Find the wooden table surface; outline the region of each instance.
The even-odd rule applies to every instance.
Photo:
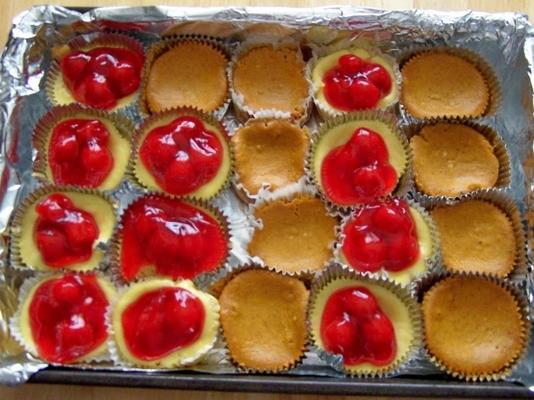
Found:
[[[0,15],[0,43],[4,44],[14,16],[36,4],[48,3],[69,6],[114,6],[153,5],[198,6],[224,6],[228,5],[245,6],[282,6],[309,7],[340,4],[389,9],[406,9],[413,8],[447,10],[463,10],[468,9],[495,12],[513,11],[526,13],[530,16],[534,16],[534,0],[374,0],[361,0],[357,1],[345,0],[270,0],[266,1],[256,0],[119,0],[0,0],[2,11]],[[226,393],[210,392],[193,392],[170,390],[135,389],[97,387],[84,387],[60,385],[43,385],[30,384],[12,388],[0,387],[0,400],[27,400],[54,400],[65,399],[88,400],[111,400],[128,398],[130,400],[151,400],[156,397],[160,400],[175,398],[187,398],[191,400],[209,400],[213,399],[234,400],[256,399],[261,400],[269,400],[326,399],[326,396],[310,396]]]

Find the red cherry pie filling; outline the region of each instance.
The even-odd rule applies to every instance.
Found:
[[[156,127],[148,132],[144,138],[139,150],[140,161],[154,179],[158,186],[168,193],[176,195],[185,195],[193,193],[213,180],[222,166],[226,150],[219,136],[208,128],[202,120],[195,116],[181,116],[164,125]]]
[[[389,94],[392,89],[392,78],[384,66],[361,58],[353,54],[344,54],[338,58],[337,65],[326,72],[323,77],[324,89],[324,95],[327,102],[336,109],[348,112],[366,109],[375,108],[381,99]]]
[[[48,266],[59,268],[67,267],[73,264],[89,260],[92,255],[95,243],[99,236],[99,228],[92,214],[76,207],[66,195],[59,193],[54,193],[45,197],[35,205],[37,218],[34,224],[34,240],[37,248],[45,262]]]
[[[60,67],[64,83],[76,101],[94,108],[109,110],[116,107],[119,100],[128,96],[135,92],[139,87],[141,79],[141,72],[144,60],[144,55],[128,48],[118,47],[99,47],[86,51],[77,50],[72,51],[61,59]]]
[[[20,326],[24,336],[25,329],[30,329],[32,341],[39,356],[48,362],[62,364],[80,361],[84,358],[99,351],[100,347],[105,344],[108,335],[105,320],[105,316],[109,302],[108,295],[105,288],[101,285],[102,281],[93,274],[68,274],[47,279],[40,283],[30,292],[31,296],[26,302],[21,317],[21,324],[28,324],[28,327]]]
[[[153,267],[155,274],[174,278],[193,278],[202,273],[212,271],[219,267],[226,259],[228,252],[226,233],[216,217],[204,209],[182,201],[161,196],[148,196],[140,199],[128,207],[124,214],[122,221],[122,239],[120,247],[120,271],[125,280],[130,281],[136,278],[148,266]]]
[[[96,188],[101,185],[110,173],[114,165],[114,160],[110,148],[110,133],[104,124],[97,119],[67,119],[58,124],[52,131],[48,147],[48,163],[55,183],[62,185],[74,185],[82,187]]]
[[[411,267],[420,258],[420,250],[415,221],[411,213],[409,205],[403,200],[395,198],[384,202],[368,204],[357,210],[345,226],[343,231],[344,239],[341,252],[351,267],[360,272],[376,272],[381,269],[392,272],[399,272]]]
[[[398,176],[396,171],[389,161],[388,147],[380,134],[370,129],[357,128],[347,142],[330,150],[322,161],[320,170],[322,186],[325,193],[333,202],[343,205],[350,205],[370,202],[389,194],[396,188]]]
[[[377,300],[370,290],[364,287],[355,286],[340,289],[330,295],[324,307],[320,325],[320,333],[325,351],[343,355],[343,361],[345,366],[352,366],[367,362],[377,366],[384,366],[390,364],[395,358],[397,350],[395,331],[392,322],[379,306]]]

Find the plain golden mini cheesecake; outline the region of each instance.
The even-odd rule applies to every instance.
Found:
[[[305,157],[308,147],[308,134],[306,130],[285,120],[271,119],[273,120],[251,120],[236,132],[232,138],[235,162],[235,169],[239,176],[239,181],[250,195],[255,195],[263,186],[268,185],[272,191],[298,181],[304,174]]]
[[[235,61],[231,74],[231,81],[233,101],[236,106],[247,114],[252,115],[265,110],[284,113],[294,120],[299,120],[307,114],[307,103],[309,95],[309,86],[305,74],[305,64],[297,48],[289,45],[276,47],[269,45],[258,45],[245,50]]]
[[[401,68],[403,83],[401,98],[401,102],[409,113],[415,117],[420,118],[447,117],[477,117],[485,115],[490,99],[490,92],[487,81],[481,71],[470,61],[458,55],[442,52],[427,51],[416,55],[408,60]]]
[[[469,200],[450,206],[441,206],[433,209],[431,213],[438,229],[441,241],[441,249],[445,267],[450,270],[455,271],[476,272],[492,274],[502,277],[507,276],[513,269],[516,256],[516,241],[512,224],[505,212],[491,202],[478,200]]]
[[[517,301],[510,291],[498,283],[486,278],[471,276],[453,276],[438,282],[423,296],[423,318],[426,344],[428,351],[436,363],[451,374],[473,380],[489,378],[493,376],[500,378],[506,374],[510,367],[518,358],[525,348],[525,326]]]
[[[219,298],[221,309],[221,323],[232,360],[241,367],[251,370],[275,372],[291,368],[303,355],[307,339],[306,320],[306,311],[308,300],[308,291],[303,282],[296,278],[285,276],[269,271],[255,268],[240,272],[233,276],[224,287]]]
[[[448,123],[443,122],[432,125],[424,126],[419,133],[411,138],[410,143],[413,154],[414,177],[417,188],[425,194],[436,196],[455,196],[480,189],[490,188],[496,185],[499,175],[499,161],[495,154],[492,144],[480,133],[474,129],[465,125]]]
[[[201,111],[209,113],[214,111],[221,107],[227,98],[228,86],[226,75],[228,60],[224,52],[212,43],[199,40],[184,40],[171,44],[157,44],[154,50],[158,54],[153,54],[146,79],[145,92],[146,105],[150,113],[158,113],[172,108],[187,107],[193,107]]]
[[[251,256],[258,256],[268,266],[277,270],[290,273],[297,273],[305,271],[316,271],[322,269],[333,256],[333,245],[335,241],[335,230],[338,219],[330,215],[321,200],[310,195],[297,195],[289,199],[280,199],[265,203],[256,208],[253,216],[261,221],[262,227],[256,229],[248,246],[248,250]]]

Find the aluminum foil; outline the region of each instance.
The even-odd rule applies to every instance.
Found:
[[[532,154],[533,125],[534,49],[534,31],[523,14],[489,14],[476,12],[386,11],[348,7],[302,8],[178,8],[174,7],[102,8],[82,12],[54,6],[39,6],[21,14],[15,19],[0,65],[0,119],[1,133],[0,170],[0,301],[0,384],[14,384],[24,382],[35,372],[47,365],[25,353],[9,336],[7,321],[17,307],[17,291],[25,277],[10,268],[8,260],[8,226],[12,212],[23,197],[38,184],[30,174],[34,156],[31,143],[33,127],[50,107],[44,96],[44,79],[50,60],[50,50],[53,45],[64,43],[77,34],[89,34],[103,30],[126,30],[147,45],[156,41],[165,33],[201,34],[223,36],[234,49],[241,39],[252,33],[266,36],[267,40],[277,35],[287,35],[297,38],[305,37],[322,45],[341,35],[373,41],[386,53],[398,59],[406,48],[419,44],[459,46],[471,49],[485,58],[494,69],[503,90],[503,100],[500,111],[494,116],[477,120],[499,132],[508,147],[512,164],[511,188],[508,192],[519,207],[526,224],[534,220],[534,158]],[[233,236],[233,249],[227,270],[249,260],[244,244],[249,240],[256,222],[251,218],[249,210],[231,190],[226,190],[213,202],[228,215]],[[221,340],[206,359],[193,369],[213,373],[237,373],[230,362]],[[292,375],[343,376],[309,352],[299,367],[287,373]],[[520,382],[534,390],[534,353],[532,345],[527,355],[508,380]],[[425,359],[423,349],[403,373],[419,375],[434,374],[438,371]],[[140,192],[126,181],[114,194],[122,208]],[[516,282],[534,305],[534,282],[531,260],[528,273]],[[223,118],[231,130],[239,124],[230,111]],[[109,364],[89,365],[76,366],[81,368],[122,369]],[[313,117],[307,124],[312,133],[317,127]],[[196,282],[202,287],[218,276]],[[270,23],[265,29],[256,29],[259,23]],[[410,122],[398,112],[401,124]],[[285,29],[273,29],[273,23],[281,24]],[[533,243],[532,232],[529,228],[529,243]],[[529,245],[529,261],[533,257]]]

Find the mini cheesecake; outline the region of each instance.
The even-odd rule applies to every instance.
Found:
[[[120,359],[116,361],[149,368],[170,368],[193,364],[205,355],[214,346],[219,326],[219,305],[215,298],[195,288],[191,281],[175,281],[164,279],[153,279],[131,285],[120,296],[112,311],[111,319],[115,342]]]
[[[309,96],[309,86],[305,74],[305,64],[299,51],[296,47],[288,45],[276,47],[272,45],[257,45],[243,50],[235,60],[232,68],[230,82],[234,104],[241,111],[245,114],[256,116],[260,112],[279,112],[294,120],[299,120],[306,116]]]
[[[390,124],[382,120],[352,118],[348,120],[340,119],[325,124],[321,129],[321,133],[314,146],[311,157],[311,174],[316,184],[328,201],[338,206],[345,207],[371,202],[390,194],[395,190],[401,177],[405,171],[407,163],[407,154],[399,135]]]
[[[410,139],[410,144],[413,154],[414,179],[417,187],[423,193],[433,196],[449,196],[453,197],[472,191],[494,187],[498,181],[500,165],[492,144],[479,131],[462,124],[439,123],[424,126],[419,133]]]
[[[492,274],[502,277],[507,276],[513,269],[516,258],[516,251],[517,245],[513,226],[509,217],[502,209],[488,201],[476,200],[469,200],[453,205],[436,207],[431,212],[432,217],[436,223],[440,237],[444,266],[452,271],[478,272]]]
[[[180,278],[192,279],[205,272],[212,272],[224,264],[229,252],[226,221],[220,212],[203,204],[183,201],[165,196],[153,194],[141,197],[128,206],[122,215],[116,252],[116,262],[121,275],[126,282],[143,276],[154,275],[175,279]]]
[[[343,239],[339,253],[341,261],[359,272],[385,273],[391,279],[403,285],[407,284],[413,279],[427,270],[427,260],[433,256],[434,248],[432,232],[427,222],[428,216],[424,217],[421,210],[409,205],[405,200],[394,198],[380,203],[370,203],[356,210],[345,224],[342,231]]]
[[[251,120],[234,134],[231,139],[235,156],[235,169],[239,176],[239,182],[250,195],[256,195],[262,187],[267,186],[272,191],[298,181],[304,174],[304,168],[305,158],[308,147],[308,132],[286,120],[271,119],[273,120]]]
[[[230,149],[224,129],[220,124],[206,115],[187,109],[170,111],[148,119],[137,134],[134,164],[134,173],[137,180],[142,186],[152,190],[162,191],[172,195],[195,197],[199,199],[208,199],[218,194],[228,181],[231,169],[231,160]]]
[[[13,229],[13,253],[15,261],[26,267],[43,271],[55,271],[61,269],[67,269],[77,271],[87,270],[96,268],[104,259],[104,252],[96,246],[102,243],[106,243],[111,237],[115,221],[114,207],[107,199],[95,193],[79,191],[73,189],[65,190],[56,190],[52,187],[42,190],[38,190],[23,202],[15,217]]]
[[[403,82],[401,97],[401,102],[409,113],[418,118],[453,117],[468,117],[472,118],[482,116],[486,113],[490,99],[490,92],[486,78],[479,68],[471,61],[459,55],[448,52],[441,52],[429,50],[415,55],[402,66],[401,71]]]
[[[285,276],[269,271],[255,268],[236,273],[224,287],[219,298],[221,310],[221,323],[224,335],[232,360],[241,367],[249,370],[274,372],[289,369],[303,356],[307,338],[306,323],[306,311],[309,294],[303,282],[296,278]]]
[[[79,187],[109,190],[116,188],[121,182],[125,173],[130,155],[129,129],[134,129],[127,119],[116,116],[111,116],[100,111],[84,109],[78,106],[73,105],[66,107],[55,107],[39,121],[34,136],[34,144],[38,151],[38,157],[34,169],[56,185],[71,185]]]
[[[446,278],[436,283],[425,293],[422,305],[426,347],[433,361],[450,374],[471,380],[500,379],[509,374],[510,368],[526,348],[526,327],[516,298],[503,284],[484,277],[458,275]]]
[[[192,107],[207,113],[215,111],[222,106],[227,97],[228,87],[226,72],[228,60],[220,48],[208,41],[187,39],[176,41],[165,41],[157,44],[150,50],[147,70],[145,93],[146,105],[150,113],[159,113],[172,108],[187,107]]]
[[[390,106],[398,100],[399,90],[394,66],[391,60],[379,53],[357,48],[349,48],[332,53],[318,59],[313,68],[312,77],[314,92],[314,98],[319,110],[328,115],[335,115],[346,112],[352,112],[367,109],[384,109]]]
[[[326,352],[343,356],[343,369],[347,374],[359,376],[381,376],[397,367],[405,361],[417,338],[416,315],[412,315],[413,311],[395,292],[378,281],[361,278],[338,277],[330,281],[316,291],[310,306],[310,321],[312,340],[316,347]]]
[[[108,330],[104,319],[111,300],[115,294],[113,286],[105,279],[92,273],[82,274],[74,274],[68,273],[64,275],[53,275],[42,278],[32,285],[24,296],[19,310],[20,316],[14,329],[18,332],[25,348],[32,354],[50,363],[59,364],[70,364],[93,360],[106,355],[108,350],[107,346]]]
[[[55,52],[57,57],[57,64],[53,65],[47,84],[47,91],[50,99],[54,105],[66,105],[76,102],[92,108],[111,111],[131,105],[134,101],[141,82],[141,73],[144,62],[144,51],[142,45],[137,41],[125,35],[115,34],[103,34],[88,42],[81,39],[75,39],[70,45]]]
[[[254,211],[254,217],[260,220],[262,225],[254,231],[253,236],[248,246],[248,251],[251,256],[257,256],[268,266],[282,272],[295,273],[321,270],[333,256],[333,245],[335,241],[335,230],[338,219],[330,215],[321,200],[310,195],[301,194],[288,199],[280,199],[265,203],[257,207]]]

